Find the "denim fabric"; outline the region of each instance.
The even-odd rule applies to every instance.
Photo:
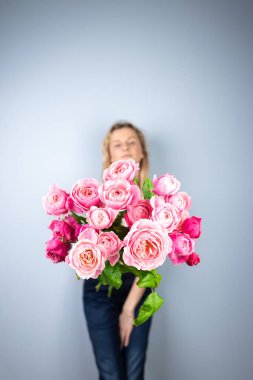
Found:
[[[122,307],[132,285],[134,278],[132,274],[127,273],[123,275],[123,284],[119,290],[113,289],[111,297],[108,299],[108,286],[102,286],[97,293],[95,287],[99,281],[93,279],[85,280],[84,283],[84,295],[83,293],[84,308],[89,334],[91,340],[99,375],[100,380],[144,380],[144,367],[148,342],[148,337],[151,324],[151,319],[139,326],[134,328],[131,335],[130,341],[128,346],[121,349],[120,346],[119,323],[119,317]],[[139,308],[147,295],[151,291],[147,289],[136,310],[136,316]]]

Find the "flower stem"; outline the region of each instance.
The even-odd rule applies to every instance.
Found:
[[[110,299],[112,292],[113,286],[110,285],[108,289],[108,296]]]

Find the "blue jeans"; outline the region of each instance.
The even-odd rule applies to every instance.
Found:
[[[127,273],[122,276],[123,284],[119,290],[113,289],[111,297],[108,299],[108,286],[101,286],[97,293],[95,287],[99,281],[92,279],[84,280],[84,295],[83,293],[84,308],[90,339],[92,343],[94,355],[101,380],[144,380],[144,367],[148,342],[148,338],[151,322],[151,318],[143,324],[133,329],[128,346],[121,349],[120,346],[119,323],[119,317],[122,307],[132,285],[134,278],[132,274]],[[139,308],[150,291],[148,288],[136,309],[136,316]]]

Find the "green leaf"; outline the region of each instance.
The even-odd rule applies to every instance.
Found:
[[[71,214],[79,224],[86,224],[87,222],[85,217],[78,215],[72,211]]]
[[[137,283],[137,285],[141,288],[156,288],[159,284],[161,282],[162,276],[159,274],[158,274],[156,270],[152,270],[150,271],[141,271],[140,275],[139,276],[139,280]]]
[[[101,274],[98,278],[99,282],[100,282],[104,285],[109,285],[118,289],[121,287],[122,283],[122,274],[121,269],[119,264],[117,263],[113,266],[110,265],[109,261],[107,261],[104,269]]]
[[[143,196],[144,194],[144,199],[149,199],[155,194],[151,191],[154,189],[154,186],[151,180],[147,177],[146,177],[143,184],[142,188]]]
[[[140,277],[142,271],[137,269],[137,268],[130,266],[128,266],[124,263],[121,267],[121,271],[124,273],[130,272],[135,275],[135,276]]]
[[[141,288],[156,288],[160,283],[162,279],[162,277],[155,269],[150,271],[144,270],[139,270],[136,268],[125,264],[121,266],[121,270],[123,273],[130,272],[139,278],[137,285]]]
[[[164,301],[162,297],[157,294],[159,293],[153,292],[147,296],[144,302],[140,308],[139,311],[137,318],[134,321],[134,325],[137,326],[141,325],[143,323],[149,319],[162,305]]]

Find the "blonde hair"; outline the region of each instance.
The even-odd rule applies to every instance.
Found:
[[[137,135],[142,148],[142,152],[143,156],[139,164],[140,165],[139,178],[140,186],[142,186],[145,178],[148,176],[149,165],[147,145],[145,137],[142,131],[131,123],[126,121],[119,121],[112,125],[103,141],[102,147],[103,157],[103,170],[109,167],[111,163],[109,147],[110,143],[111,136],[114,131],[117,130],[124,128],[129,128],[133,130]]]

